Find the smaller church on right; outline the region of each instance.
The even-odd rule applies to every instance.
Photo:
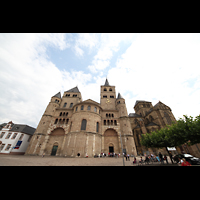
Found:
[[[159,101],[156,105],[153,106],[151,102],[146,101],[142,100],[137,100],[134,106],[135,113],[131,113],[129,114],[129,118],[131,123],[131,127],[133,132],[133,135],[138,155],[142,155],[151,153],[158,154],[158,152],[165,154],[167,153],[165,149],[166,148],[161,149],[155,148],[151,148],[149,149],[141,145],[140,140],[141,134],[149,133],[156,130],[160,129],[166,126],[167,125],[171,125],[172,121],[176,121],[175,117],[174,116],[170,107]],[[178,147],[176,153],[181,153],[182,149],[181,148],[183,147]]]

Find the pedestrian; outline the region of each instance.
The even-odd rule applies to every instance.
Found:
[[[134,157],[133,165],[134,164],[136,163],[136,157]]]
[[[164,160],[166,160],[167,165],[168,163],[167,156],[165,154],[164,156]]]
[[[183,158],[183,162],[182,162],[181,166],[191,166],[191,164],[187,161],[185,160],[187,159]]]
[[[183,161],[179,156],[178,159],[178,165],[181,166],[181,165],[183,162]]]
[[[127,155],[128,157],[129,162],[130,161],[129,154]]]
[[[173,161],[171,152],[169,152],[169,155],[172,163],[173,165]]]
[[[161,161],[161,164],[164,164],[163,159],[163,154],[162,156],[161,152],[159,152],[159,157]]]
[[[45,155],[45,153],[43,153],[42,156],[43,158]]]
[[[127,154],[125,156],[126,158],[126,162],[127,160]]]

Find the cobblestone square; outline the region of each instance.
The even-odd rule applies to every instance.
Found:
[[[0,166],[123,166],[123,161],[122,157],[118,158],[111,157],[101,158],[70,158],[51,156],[44,156],[46,157],[39,156],[35,156],[15,155],[5,155],[1,154],[0,157]],[[133,164],[133,157],[130,157],[130,161],[126,161],[124,157],[125,166],[138,166],[138,164]],[[158,162],[151,164],[146,164],[148,165],[143,164],[143,166],[160,166],[162,165]],[[169,164],[168,166],[171,165],[171,162],[168,156],[168,160]],[[140,156],[136,157],[137,161],[139,161],[140,157],[138,157]],[[163,165],[167,166],[167,164],[166,163]]]

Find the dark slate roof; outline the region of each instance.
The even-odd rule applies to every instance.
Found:
[[[2,130],[2,128],[8,123],[2,123],[4,124],[0,124],[0,130]]]
[[[33,135],[36,129],[27,125],[19,124],[14,124],[14,125],[11,129],[10,131],[16,132],[20,132],[25,133],[31,135]]]
[[[129,117],[143,117],[140,115],[135,113],[131,113],[130,112]]]
[[[65,92],[71,92],[80,93],[80,92],[77,86],[73,88]]]
[[[147,125],[146,124],[146,128],[148,126],[158,126],[156,123],[152,122],[151,122]]]
[[[118,95],[117,99],[123,98],[119,92]]]
[[[104,86],[110,86],[108,81],[106,77],[106,80]]]
[[[147,102],[148,103],[152,103],[147,101],[141,100],[137,100],[134,106],[135,107],[138,103],[142,102],[143,103]]]
[[[56,97],[61,98],[61,93],[59,92],[52,97]]]

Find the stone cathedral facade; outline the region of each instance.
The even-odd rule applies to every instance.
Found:
[[[82,97],[78,87],[76,87],[64,92],[62,98],[60,92],[52,97],[40,121],[34,134],[26,151],[26,155],[42,155],[42,154],[55,156],[76,157],[79,152],[81,158],[87,156],[92,157],[96,154],[98,155],[102,153],[124,153],[136,156],[152,152],[157,153],[158,149],[148,149],[140,145],[140,139],[141,135],[163,127],[167,124],[170,124],[176,120],[171,111],[171,109],[160,101],[154,106],[153,106],[151,102],[141,100],[137,100],[134,106],[135,113],[130,113],[128,116],[125,100],[119,92],[116,97],[115,86],[110,85],[106,78],[105,84],[100,87],[100,103],[97,102],[90,99],[82,101]]]

